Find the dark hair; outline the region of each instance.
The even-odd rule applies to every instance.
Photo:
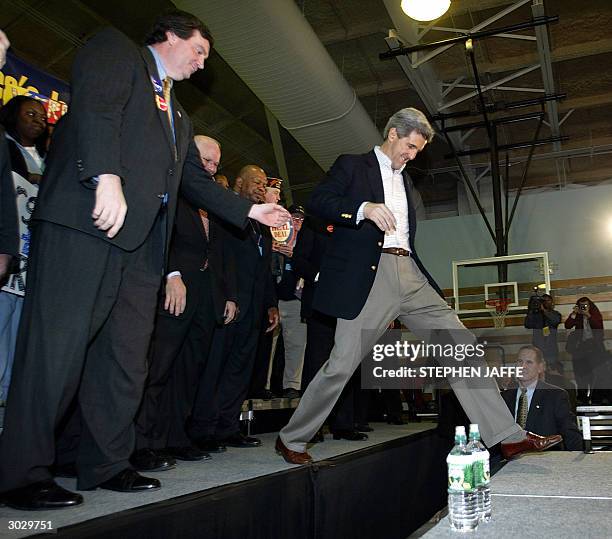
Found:
[[[188,39],[193,35],[194,31],[199,31],[203,38],[209,42],[212,49],[214,40],[210,31],[206,25],[197,17],[187,12],[178,10],[174,10],[166,13],[158,18],[145,38],[145,44],[148,45],[165,42],[167,39],[166,32],[171,31],[179,38],[184,40]]]
[[[601,314],[597,306],[587,297],[581,297],[576,301],[576,305],[578,305],[582,303],[588,302],[590,310],[596,313]]]
[[[21,142],[20,137],[17,131],[17,125],[18,117],[23,104],[34,101],[44,107],[43,103],[39,100],[29,96],[23,95],[12,97],[6,104],[0,108],[0,123],[5,129],[8,134],[17,141]],[[35,145],[38,152],[43,158],[46,154],[47,139],[49,135],[48,126],[39,137],[35,141]]]
[[[518,351],[517,356],[523,350],[529,350],[534,352],[535,354],[537,363],[541,364],[545,364],[543,353],[541,349],[533,345],[523,345]]]

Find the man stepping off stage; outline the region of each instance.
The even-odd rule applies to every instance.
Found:
[[[426,340],[433,330],[446,330],[473,344],[475,340],[441,296],[441,292],[418,258],[415,249],[416,219],[410,178],[403,168],[433,139],[433,129],[423,113],[413,108],[405,108],[394,114],[384,128],[384,144],[364,155],[341,155],[312,194],[309,210],[323,219],[336,225],[330,249],[323,260],[313,303],[315,309],[338,319],[334,347],[329,358],[309,385],[289,423],[280,431],[275,450],[291,463],[304,464],[312,460],[305,446],[324,423],[345,385],[362,360],[364,350],[368,352],[396,317],[420,339]],[[504,402],[493,379],[448,378],[450,383],[471,422],[479,424],[483,440],[489,447],[500,442],[503,456],[515,456],[524,452],[544,450],[562,441],[560,436],[541,437],[525,431],[515,421]]]

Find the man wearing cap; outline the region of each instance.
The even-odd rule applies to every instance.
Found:
[[[293,250],[304,221],[305,213],[304,208],[299,205],[294,205],[289,208],[294,231],[287,245],[273,245],[273,249],[278,251],[281,255],[280,274],[276,277],[277,289],[277,295],[279,299],[279,309],[282,321],[281,328],[284,343],[285,355],[285,362],[283,374],[283,396],[287,398],[296,398],[300,396],[301,380],[306,340],[306,325],[301,321],[300,310],[300,301],[297,296],[301,291],[298,287],[298,281],[292,264]]]
[[[278,204],[281,198],[281,191],[282,179],[273,177],[268,177],[265,192],[264,202]]]

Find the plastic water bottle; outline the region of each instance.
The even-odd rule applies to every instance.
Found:
[[[473,465],[474,459],[467,446],[465,427],[457,426],[455,432],[455,445],[447,457],[448,475],[448,498],[449,520],[452,528],[461,531],[469,531],[474,530],[478,527],[477,495],[473,480]]]
[[[490,454],[480,440],[479,428],[477,424],[471,424],[470,427],[468,449],[474,458],[473,467],[474,484],[476,488],[477,502],[477,509],[479,520],[487,522],[491,519],[490,473]]]

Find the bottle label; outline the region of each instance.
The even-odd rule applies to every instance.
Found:
[[[450,455],[447,457],[448,473],[448,489],[457,492],[469,492],[474,489],[473,470],[473,459],[471,455]]]
[[[476,454],[473,466],[474,483],[476,487],[485,486],[490,483],[490,468],[489,457],[488,452],[483,451]]]

